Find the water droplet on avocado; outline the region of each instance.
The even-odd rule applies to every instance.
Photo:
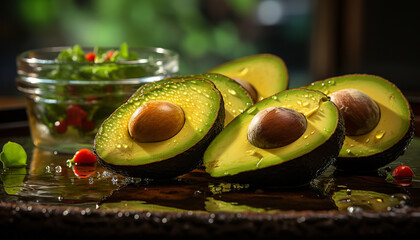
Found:
[[[239,75],[243,76],[243,75],[247,74],[249,69],[246,67],[244,68],[243,68],[239,71]]]
[[[303,102],[302,105],[304,107],[308,107],[309,106],[309,102]]]
[[[377,140],[381,140],[385,134],[385,131],[384,130],[380,130],[376,133],[375,137]]]
[[[251,113],[255,112],[256,109],[258,109],[254,106],[254,107],[249,108],[247,111],[248,114],[253,114]]]
[[[274,100],[277,100],[278,99],[277,96],[272,96],[273,101]]]
[[[349,155],[351,153],[351,149],[346,149],[346,151]]]
[[[236,91],[232,89],[228,89],[228,92],[232,95],[236,95]]]
[[[305,134],[304,139],[306,139],[310,136],[308,135],[306,135]]]
[[[256,168],[259,168],[261,163],[263,159],[262,156],[257,163],[256,166]]]
[[[328,83],[330,85],[335,85],[335,81],[333,80],[329,80]]]
[[[365,144],[366,143],[370,142],[370,138],[368,138],[365,140]]]
[[[315,132],[315,131],[316,130],[311,131],[310,135],[311,134],[312,136]]]

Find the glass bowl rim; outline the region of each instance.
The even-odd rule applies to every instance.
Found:
[[[33,52],[49,52],[54,53],[55,51],[58,55],[61,51],[73,47],[71,46],[57,46],[53,47],[38,48],[29,50],[20,53],[17,57],[18,61],[29,63],[46,64],[53,64],[58,65],[63,64],[86,65],[104,65],[112,63],[113,64],[142,64],[150,62],[150,57],[146,57],[135,60],[130,60],[111,62],[93,63],[95,62],[84,62],[62,61],[58,61],[54,59],[45,59],[29,57],[29,54]],[[162,57],[157,58],[153,58],[154,61],[165,60],[178,60],[179,54],[175,51],[170,49],[159,47],[133,47],[129,50],[138,52],[142,50],[152,53],[162,54]],[[101,49],[108,50],[118,50],[118,47],[101,47]],[[93,51],[94,47],[84,46],[80,46],[84,51],[90,49]]]
[[[166,77],[162,75],[158,75],[154,76],[150,76],[135,78],[116,79],[106,80],[105,79],[101,80],[96,80],[92,81],[88,80],[76,80],[54,79],[43,78],[23,76],[17,76],[14,81],[18,84],[18,90],[21,84],[29,84],[32,86],[36,86],[41,84],[46,85],[70,85],[83,86],[118,85],[134,85],[151,83],[157,81],[161,80]]]

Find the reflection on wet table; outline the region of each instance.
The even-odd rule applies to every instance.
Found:
[[[1,171],[0,201],[44,205],[80,206],[98,209],[117,209],[159,211],[256,212],[264,212],[269,213],[287,210],[335,210],[352,212],[369,210],[376,211],[391,211],[396,208],[420,207],[420,176],[415,177],[411,185],[404,187],[391,181],[386,177],[390,170],[401,164],[409,165],[415,173],[419,173],[420,165],[417,160],[420,150],[420,140],[415,138],[405,155],[377,173],[356,176],[343,174],[331,167],[322,175],[313,181],[309,185],[297,188],[279,188],[220,182],[213,179],[201,169],[197,169],[187,174],[174,179],[166,180],[158,180],[123,177],[107,170],[98,165],[94,166],[67,166],[65,162],[73,156],[44,151],[33,147],[27,138],[17,139],[27,149],[29,161],[29,165],[25,168],[18,168]]]

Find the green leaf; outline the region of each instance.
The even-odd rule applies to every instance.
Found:
[[[9,142],[3,145],[3,150],[0,154],[0,160],[3,164],[4,169],[5,168],[26,166],[27,159],[27,155],[25,150],[24,149],[20,144],[13,142]]]

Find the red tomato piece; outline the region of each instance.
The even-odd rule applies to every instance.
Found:
[[[80,150],[76,152],[73,158],[74,163],[77,165],[87,165],[96,163],[97,161],[96,155],[88,149],[80,149]]]
[[[68,106],[66,110],[67,118],[67,124],[72,126],[81,127],[82,125],[83,120],[87,117],[87,112],[77,105],[72,104]]]
[[[411,168],[405,165],[401,165],[394,169],[392,176],[395,178],[410,178],[414,176],[414,174]]]
[[[93,62],[94,62],[96,55],[94,52],[90,52],[85,55],[86,60]]]
[[[60,120],[62,121],[58,121],[54,122],[54,127],[55,131],[59,134],[64,134],[67,130],[67,122],[64,120]]]
[[[90,103],[94,103],[98,101],[98,98],[97,97],[89,96],[87,97],[86,98],[86,102]]]
[[[106,60],[109,60],[113,55],[115,51],[108,51],[106,54]]]

